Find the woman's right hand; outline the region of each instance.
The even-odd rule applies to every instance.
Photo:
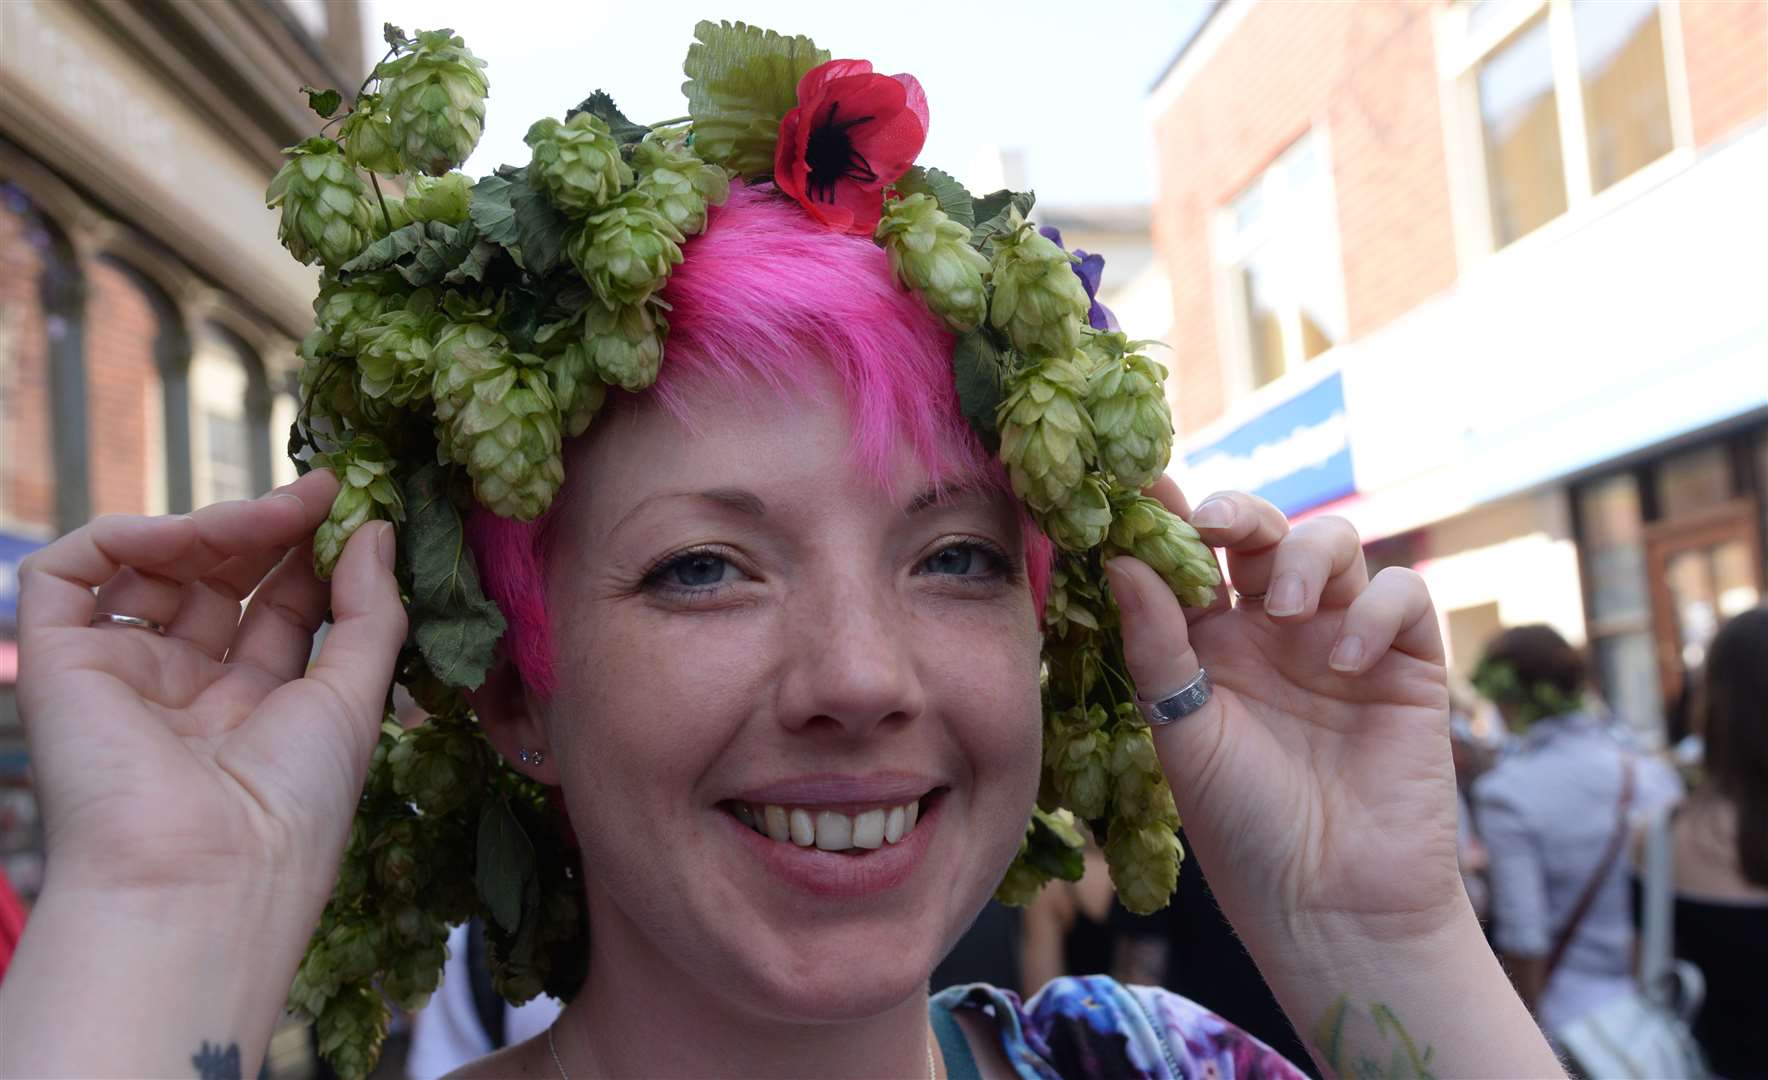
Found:
[[[385,696],[407,624],[392,566],[394,539],[389,525],[371,521],[351,538],[328,588],[313,575],[311,538],[338,489],[333,474],[319,469],[259,500],[215,504],[183,517],[102,516],[33,554],[20,565],[20,699],[49,849],[46,888],[138,892],[270,888],[313,914],[329,893],[379,730]],[[166,634],[92,620],[95,611],[137,616],[165,625]],[[329,605],[335,622],[310,668],[312,639]]]

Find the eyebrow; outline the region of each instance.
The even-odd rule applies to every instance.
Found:
[[[976,493],[958,483],[941,486],[937,485],[928,488],[913,498],[904,511],[905,516],[914,515],[930,508],[949,505],[974,497]]]
[[[650,504],[664,499],[687,498],[709,502],[721,507],[754,517],[764,516],[766,512],[765,504],[760,497],[746,490],[734,488],[717,488],[700,491],[681,491],[657,493],[642,500],[624,515],[609,531],[610,536],[621,528],[641,510]]]

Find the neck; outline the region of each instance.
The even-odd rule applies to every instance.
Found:
[[[675,1078],[734,1075],[750,1077],[914,1077],[926,1074],[931,1034],[925,988],[881,1013],[853,1021],[799,1022],[769,1017],[734,995],[706,984],[704,972],[685,972],[660,951],[647,947],[634,929],[616,916],[591,919],[593,932],[588,979],[559,1020],[555,1033],[557,1050],[571,1080],[620,1076]],[[558,1073],[548,1059],[545,1074]]]

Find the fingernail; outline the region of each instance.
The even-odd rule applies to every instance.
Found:
[[[1329,658],[1329,667],[1342,672],[1355,672],[1360,665],[1363,653],[1363,644],[1357,636],[1346,636],[1339,641],[1332,651]]]
[[[1303,584],[1298,574],[1288,573],[1278,578],[1269,589],[1264,607],[1267,613],[1276,616],[1286,616],[1299,613],[1302,609],[1305,598]]]
[[[377,552],[384,566],[390,571],[394,569],[396,553],[396,542],[394,534],[394,527],[389,523],[382,526],[377,542]]]
[[[293,503],[305,510],[305,504],[298,496],[287,493],[272,493],[266,501],[270,502],[281,501],[285,500]]]
[[[1231,526],[1236,516],[1236,509],[1230,500],[1223,498],[1210,498],[1195,509],[1191,516],[1191,524],[1197,528],[1219,529]]]
[[[1134,614],[1140,610],[1140,597],[1135,584],[1126,570],[1127,560],[1122,558],[1109,560],[1105,565],[1112,598],[1116,603],[1120,612],[1124,614]]]

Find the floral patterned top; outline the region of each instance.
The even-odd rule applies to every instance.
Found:
[[[1248,1078],[1305,1080],[1305,1074],[1264,1043],[1188,999],[1159,988],[1123,985],[1106,976],[1057,978],[1023,1004],[1017,994],[980,983],[949,988],[933,996],[929,1005],[952,1078],[975,1074],[973,1061],[952,1059],[969,1055],[950,1013],[961,1008],[977,1010],[995,1023],[1008,1061],[1024,1080],[1080,1080],[1084,1078],[1148,1078],[1154,1080],[1241,1080]]]

